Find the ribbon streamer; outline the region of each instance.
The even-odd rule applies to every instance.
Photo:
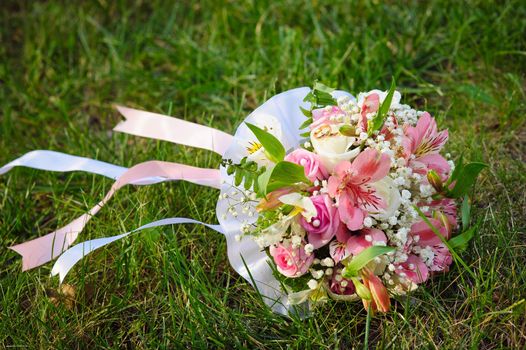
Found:
[[[178,144],[210,150],[222,155],[230,145],[233,139],[232,135],[226,133],[216,129],[168,116],[121,106],[117,106],[118,111],[127,119],[119,124],[112,130],[138,136],[168,141]]]
[[[72,247],[66,251],[58,258],[53,267],[51,272],[52,276],[59,275],[60,283],[61,283],[73,266],[85,256],[97,249],[123,238],[135,232],[150,228],[169,225],[190,223],[203,225],[222,234],[224,233],[220,225],[207,224],[199,221],[187,218],[181,218],[171,218],[155,221],[128,232],[119,235],[91,240],[80,243]]]
[[[42,170],[62,172],[79,171],[83,171],[96,174],[115,179],[122,175],[128,168],[115,165],[88,158],[76,156],[58,152],[46,150],[34,150],[23,155],[0,168],[0,175],[5,174],[13,168],[19,166],[27,167]]]
[[[106,195],[102,201],[101,201],[89,211],[65,226],[51,233],[27,242],[10,247],[13,250],[22,255],[22,267],[23,271],[42,265],[56,258],[74,242],[89,220],[100,210],[119,188],[128,184],[148,184],[174,180],[183,180],[215,188],[219,188],[220,184],[220,174],[218,169],[205,169],[174,163],[155,161],[150,161],[138,164],[122,173]],[[47,170],[50,168],[57,168],[57,166],[50,164],[48,168],[40,167]],[[63,168],[68,168],[65,164]],[[29,162],[25,162],[26,166]]]

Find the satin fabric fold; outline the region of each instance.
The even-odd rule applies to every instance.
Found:
[[[24,271],[44,264],[56,258],[74,242],[89,220],[100,210],[119,188],[125,185],[140,182],[146,179],[153,179],[151,183],[155,183],[164,181],[183,180],[198,184],[216,188],[220,188],[220,174],[218,169],[205,169],[174,163],[158,161],[148,161],[134,166],[123,173],[120,176],[103,199],[89,211],[74,220],[65,226],[53,232],[46,235],[27,242],[10,247],[13,250],[22,255],[22,267]]]
[[[230,145],[233,139],[232,135],[216,129],[168,116],[121,106],[115,106],[122,115],[127,119],[119,124],[112,130],[138,136],[162,140],[172,142],[178,144],[210,150],[222,155]]]
[[[78,244],[65,251],[56,261],[51,272],[52,276],[59,274],[60,284],[74,265],[84,257],[95,250],[121,239],[131,234],[145,229],[162,226],[180,224],[199,224],[204,225],[211,229],[223,234],[223,231],[220,225],[207,224],[193,219],[176,217],[178,218],[169,218],[156,221],[149,223],[131,231],[119,235],[89,240]]]
[[[42,170],[60,172],[83,171],[115,179],[124,173],[128,168],[84,157],[76,156],[54,151],[44,150],[35,150],[27,153],[0,168],[0,175],[6,173],[15,167],[19,166]]]

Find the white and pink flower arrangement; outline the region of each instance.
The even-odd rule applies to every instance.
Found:
[[[435,120],[429,113],[418,111],[401,103],[401,96],[392,83],[389,91],[374,90],[354,97],[316,82],[313,88],[302,87],[286,91],[272,97],[251,113],[232,135],[216,129],[169,116],[118,106],[125,119],[115,127],[115,131],[212,151],[222,156],[220,168],[202,168],[171,162],[151,160],[127,168],[93,159],[45,150],[31,151],[0,168],[0,175],[18,166],[51,171],[82,171],[116,179],[109,192],[89,211],[55,231],[11,247],[22,256],[22,266],[25,271],[57,259],[51,271],[62,281],[75,265],[91,252],[139,231],[168,225],[201,224],[225,236],[230,265],[256,289],[273,311],[287,315],[291,312],[306,317],[311,307],[326,300],[362,300],[368,311],[389,311],[391,297],[412,291],[436,274],[447,272],[454,260],[468,268],[458,254],[474,235],[478,226],[469,224],[470,203],[467,196],[484,164],[463,162],[461,156],[456,163],[440,154],[449,136],[447,130],[439,131]],[[209,224],[190,218],[178,217],[156,220],[126,233],[92,239],[73,245],[90,219],[108,202],[117,190],[127,185],[141,186],[181,180],[220,190],[216,211],[219,224]]]
[[[224,159],[223,166],[232,181],[219,197],[228,203],[222,215],[222,221],[233,222],[238,221],[241,229],[235,240],[253,239],[268,256],[274,274],[287,294],[289,304],[315,304],[331,298],[338,300],[362,300],[367,309],[384,312],[390,309],[390,296],[404,294],[415,289],[436,274],[447,272],[458,253],[473,236],[476,226],[469,227],[469,203],[467,195],[485,164],[453,162],[449,154],[443,156],[441,152],[448,139],[448,130],[438,130],[436,120],[427,112],[419,111],[401,103],[401,96],[392,83],[390,91],[374,90],[359,94],[357,99],[347,94],[340,94],[318,82],[303,100],[310,104],[310,109],[300,107],[305,119],[297,133],[303,138],[297,147],[287,150],[281,141],[285,132],[282,124],[271,115],[261,114],[245,124],[252,135],[240,142],[245,154],[240,160]]]

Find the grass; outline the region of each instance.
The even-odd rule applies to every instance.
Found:
[[[354,93],[379,87],[387,89],[391,76],[395,76],[405,102],[430,111],[451,133],[448,152],[490,164],[475,189],[474,218],[483,224],[464,256],[475,277],[456,264],[447,275],[440,275],[406,298],[397,298],[391,313],[372,318],[368,340],[370,348],[524,348],[526,344],[526,247],[526,181],[525,170],[526,138],[526,4],[521,0],[495,3],[487,1],[380,2],[281,2],[259,1],[202,2],[106,1],[89,2],[3,1],[0,5],[0,165],[34,149],[51,149],[129,166],[152,158],[215,168],[221,160],[209,152],[108,132],[121,119],[112,106],[113,102],[173,115],[233,132],[246,115],[274,93],[309,84],[316,78]],[[260,300],[255,290],[229,267],[224,239],[212,231],[194,226],[156,229],[110,246],[84,260],[68,275],[66,288],[58,289],[58,278],[49,278],[51,264],[22,274],[19,257],[6,247],[50,232],[90,209],[112,185],[110,180],[82,173],[60,174],[18,168],[0,179],[0,347],[61,348],[361,348],[365,339],[366,313],[359,303],[328,303],[307,320],[287,319],[272,313]],[[214,223],[217,191],[185,183],[170,183],[138,188],[124,187],[88,225],[81,239],[115,235],[163,217],[184,216]]]

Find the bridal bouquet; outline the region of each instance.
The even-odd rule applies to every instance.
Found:
[[[388,311],[390,304],[390,296],[407,293],[428,280],[433,274],[447,272],[454,259],[463,262],[458,255],[475,233],[477,227],[469,225],[470,204],[467,195],[485,164],[453,162],[449,154],[442,156],[440,152],[448,139],[448,130],[439,131],[435,119],[400,102],[401,97],[392,83],[389,91],[374,90],[355,97],[315,82],[313,89],[304,87],[290,90],[274,96],[252,112],[232,135],[216,129],[168,116],[124,107],[117,107],[126,120],[115,127],[115,131],[201,148],[221,154],[222,160],[218,170],[162,161],[152,160],[127,168],[87,158],[46,150],[31,151],[0,168],[1,175],[18,166],[53,171],[84,171],[116,179],[104,198],[86,213],[51,233],[11,247],[22,256],[22,269],[27,270],[57,259],[51,271],[62,281],[77,262],[95,250],[142,230],[166,225],[201,224],[226,236],[230,265],[252,285],[276,313],[308,315],[309,307],[328,299],[347,300],[361,299],[368,310]],[[73,245],[88,222],[111,198],[117,190],[126,185],[140,186],[182,180],[220,190],[216,211],[219,224],[208,224],[189,218],[166,218],[149,223],[126,233],[89,240]]]
[[[246,155],[238,162],[227,159],[223,162],[228,174],[233,176],[235,189],[222,195],[230,204],[223,218],[243,216],[239,241],[244,235],[252,238],[269,255],[274,274],[288,294],[288,303],[319,302],[330,298],[338,300],[362,299],[365,307],[384,312],[390,309],[390,295],[403,294],[416,288],[435,274],[447,272],[452,262],[454,249],[462,247],[473,234],[473,229],[458,235],[458,199],[463,199],[484,164],[454,164],[448,153],[444,157],[440,152],[448,139],[448,130],[439,131],[435,119],[429,114],[400,103],[400,95],[393,87],[387,92],[376,90],[359,94],[357,100],[347,95],[334,99],[332,89],[317,82],[303,101],[310,103],[310,109],[300,108],[305,120],[300,127],[303,139],[298,146],[287,151],[281,142],[282,132],[280,123],[270,115],[265,115],[246,125],[255,138],[246,142]],[[470,204],[464,199],[465,216]],[[244,197],[239,201],[239,191]]]

